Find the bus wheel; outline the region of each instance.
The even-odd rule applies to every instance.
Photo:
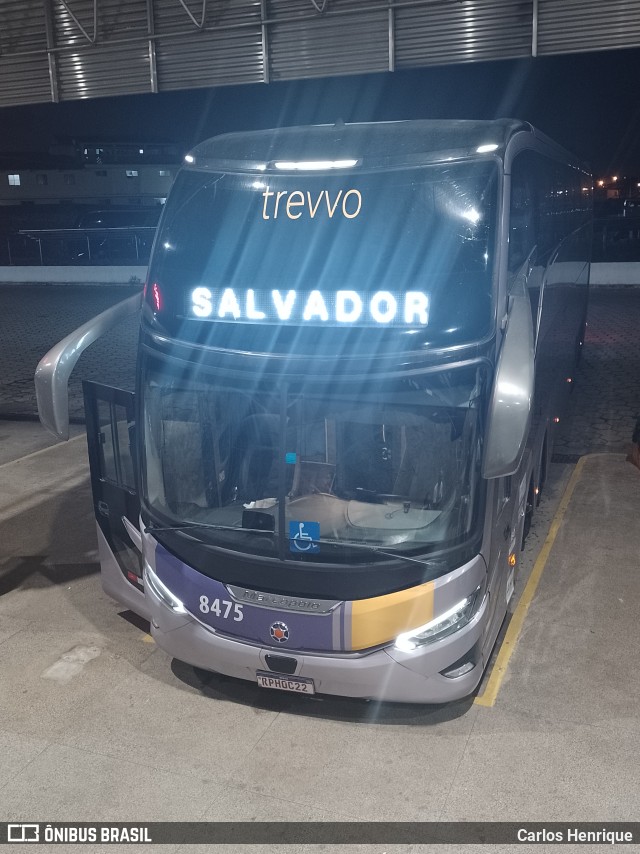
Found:
[[[539,506],[542,495],[542,490],[546,481],[548,461],[547,435],[545,435],[541,457],[539,481],[539,486],[536,494],[535,489],[532,484],[533,493],[535,500],[535,506]]]
[[[526,539],[530,531],[531,527],[535,504],[535,491],[533,477],[530,482],[526,501],[524,519],[522,538],[521,546],[521,550],[524,550]]]

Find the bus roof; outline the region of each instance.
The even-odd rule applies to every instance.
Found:
[[[374,166],[461,159],[483,153],[503,151],[510,137],[522,130],[535,132],[530,124],[514,119],[501,119],[492,121],[458,120],[425,120],[305,126],[226,134],[201,142],[186,158],[186,166],[205,168],[218,164],[241,169],[266,171],[276,167],[276,163],[338,162],[347,158]]]

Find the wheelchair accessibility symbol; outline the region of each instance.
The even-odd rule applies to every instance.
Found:
[[[290,521],[289,525],[290,545],[290,551],[294,553],[318,553],[320,549],[319,541],[320,537],[320,525],[318,522],[302,521]]]

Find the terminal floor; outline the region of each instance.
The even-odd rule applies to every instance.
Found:
[[[442,707],[403,706],[326,698],[299,698],[193,670],[157,649],[143,625],[101,593],[84,439],[80,427],[68,444],[52,445],[36,423],[0,421],[0,820],[136,821],[167,820],[310,821],[353,820],[634,821],[640,799],[640,686],[635,665],[640,657],[637,604],[640,597],[640,471],[624,459],[640,401],[638,355],[633,353],[632,309],[640,300],[621,291],[617,329],[592,327],[565,431],[521,566],[517,596],[555,521],[557,533],[494,705],[487,708],[469,700]],[[381,845],[351,846],[345,851],[389,852],[455,851],[455,846]],[[559,519],[559,502],[574,470],[573,456],[598,451],[584,461],[565,514]],[[587,446],[581,450],[584,432],[570,430],[588,402]],[[157,851],[225,851],[225,847],[158,846]],[[601,316],[611,317],[613,300],[610,293],[600,301]],[[580,391],[585,374],[601,386]],[[310,845],[294,849],[312,852],[341,849]],[[464,852],[500,849],[466,845]]]
[[[618,454],[587,457],[493,707],[481,707],[471,699],[443,707],[407,706],[271,693],[252,685],[193,670],[156,648],[143,624],[105,597],[100,587],[83,437],[79,437],[0,466],[0,820],[137,821],[166,820],[262,820],[266,821],[397,820],[629,821],[637,818],[640,789],[640,687],[635,666],[640,656],[638,623],[640,516],[640,472]],[[540,539],[573,467],[554,464],[550,490],[536,524]],[[361,851],[427,851],[427,846],[367,846]],[[529,553],[521,566],[525,574],[536,555]],[[208,849],[161,847],[163,851]],[[311,845],[300,850],[331,850]]]

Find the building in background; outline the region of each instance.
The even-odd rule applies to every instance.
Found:
[[[94,208],[149,206],[162,206],[180,164],[181,153],[176,145],[171,143],[146,143],[96,140],[74,141],[53,144],[47,153],[0,153],[0,228],[11,230],[27,227],[67,227],[75,224],[79,211]]]

